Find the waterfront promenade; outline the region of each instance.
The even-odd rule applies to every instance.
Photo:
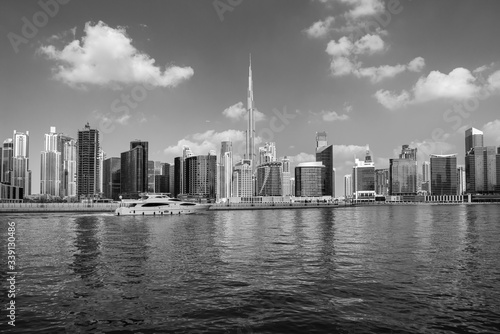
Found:
[[[313,202],[309,203],[297,202],[293,203],[281,202],[274,203],[230,203],[232,204],[223,203],[215,204],[210,207],[209,210],[262,210],[285,209],[296,209],[319,208],[334,208],[347,206],[351,206],[351,204],[337,204],[331,203]]]
[[[119,203],[49,203],[0,203],[0,213],[26,213],[49,212],[114,212],[119,207]]]

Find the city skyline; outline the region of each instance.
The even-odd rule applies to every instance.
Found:
[[[253,89],[255,93],[256,149],[268,141],[276,142],[277,157],[289,156],[294,165],[315,160],[315,132],[325,131],[333,148],[334,166],[337,170],[336,194],[343,194],[341,178],[354,166],[354,157],[363,158],[366,144],[370,144],[376,168],[386,168],[403,143],[417,148],[424,155],[458,153],[457,161],[462,166],[465,156],[463,137],[464,129],[472,126],[485,132],[485,146],[500,146],[500,123],[496,110],[499,101],[498,46],[494,44],[496,2],[485,2],[480,7],[464,1],[429,3],[402,1],[399,6],[389,8],[389,2],[367,1],[366,13],[355,1],[333,1],[243,2],[221,16],[212,3],[184,2],[155,3],[147,7],[135,2],[119,3],[129,9],[119,15],[113,3],[73,2],[59,5],[58,12],[26,42],[13,47],[10,32],[22,37],[23,17],[31,21],[34,14],[44,10],[35,2],[3,2],[2,7],[2,80],[0,84],[1,140],[9,139],[14,129],[30,132],[30,168],[32,172],[32,193],[39,193],[40,154],[43,150],[43,138],[51,126],[74,139],[85,122],[100,130],[102,146],[108,157],[116,157],[127,148],[129,142],[137,138],[150,143],[150,160],[172,163],[182,152],[182,145],[188,145],[195,155],[203,155],[214,149],[218,152],[222,141],[230,139],[235,149],[234,163],[243,156],[246,126],[244,101],[247,88],[248,53],[252,54]],[[77,44],[83,53],[93,51],[92,46],[105,42],[112,47],[122,47],[121,65],[128,69],[130,59],[139,59],[150,65],[152,79],[146,75],[117,76],[112,65],[108,71],[78,76],[76,70],[90,61],[107,65],[109,48],[102,47],[100,58],[77,57],[67,46]],[[351,36],[355,27],[375,22],[380,30],[358,36]],[[270,129],[272,119],[276,119],[271,139],[262,129]],[[277,112],[294,116],[285,120],[276,116]],[[426,17],[426,27],[421,26],[420,17]],[[459,34],[464,24],[468,34]],[[126,101],[122,94],[136,99]]]

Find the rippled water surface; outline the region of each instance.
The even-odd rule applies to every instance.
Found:
[[[500,205],[443,206],[417,205],[269,211],[222,211],[196,215],[157,217],[117,217],[106,214],[85,215],[67,214],[0,215],[2,261],[6,262],[7,221],[16,221],[17,255],[16,332],[71,333],[317,333],[432,333],[500,333]],[[2,315],[0,331],[9,330],[5,324],[6,278],[4,265],[1,272],[2,286]]]

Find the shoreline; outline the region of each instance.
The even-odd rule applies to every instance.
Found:
[[[248,204],[239,203],[230,205],[221,205],[215,204],[209,207],[207,211],[264,210],[306,209],[323,208],[369,207],[378,206],[382,206],[437,205],[482,205],[486,204],[491,205],[500,205],[500,202],[381,202],[377,203],[366,203],[348,204],[342,203],[338,204],[312,203],[274,203],[264,204],[260,203]],[[113,213],[119,207],[119,203],[96,203],[92,204],[80,203],[0,203],[0,213],[72,213]]]

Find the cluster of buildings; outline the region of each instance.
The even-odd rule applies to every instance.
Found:
[[[327,201],[335,200],[335,169],[333,165],[334,154],[333,145],[328,145],[326,132],[316,132],[315,161],[299,163],[292,172],[290,159],[286,157],[277,158],[275,142],[269,142],[255,150],[255,123],[252,72],[250,61],[247,108],[248,116],[245,154],[241,160],[235,161],[232,142],[228,140],[221,143],[220,154],[212,150],[205,155],[195,155],[188,146],[183,147],[182,156],[177,157],[170,163],[149,160],[149,145],[148,141],[132,140],[128,150],[121,153],[119,157],[107,157],[101,146],[98,129],[92,129],[88,123],[77,134],[75,138],[56,132],[56,127],[51,127],[49,133],[45,135],[44,148],[41,153],[40,180],[40,195],[73,201],[93,201],[100,199],[138,198],[144,192],[166,193],[178,198],[212,202],[242,203],[255,202],[306,201],[312,198]],[[390,159],[388,169],[376,169],[368,146],[364,160],[356,159],[351,174],[344,176],[344,199],[357,202],[392,201],[400,202],[427,201],[464,201],[464,196],[496,196],[500,200],[500,147],[484,146],[482,131],[472,128],[466,131],[465,142],[465,166],[457,166],[457,155],[431,155],[429,160],[419,165],[417,158],[417,149],[404,144],[398,158]],[[0,150],[0,202],[22,201],[31,195],[31,172],[29,164],[29,132],[22,133],[14,130],[13,137],[5,140]]]
[[[483,139],[483,132],[473,127],[465,131],[465,165],[457,165],[457,154],[440,155],[431,153],[429,160],[420,164],[417,160],[417,149],[404,144],[398,159],[389,159],[389,168],[383,169],[376,169],[368,147],[364,162],[356,159],[352,173],[344,176],[344,196],[358,202],[374,201],[409,202],[423,201],[438,202],[458,202],[471,201],[472,197],[479,201],[500,201],[500,147],[490,146],[484,146]]]

